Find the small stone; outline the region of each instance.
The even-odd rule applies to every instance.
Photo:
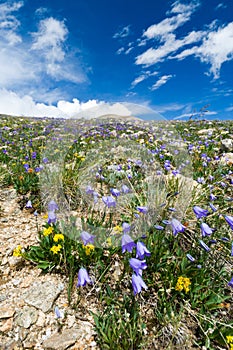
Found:
[[[37,327],[43,327],[45,323],[45,318],[46,318],[44,313],[40,310],[39,310],[38,314],[38,318],[36,324]]]
[[[61,283],[57,285],[48,281],[44,282],[38,282],[34,283],[32,287],[25,293],[24,297],[24,301],[28,304],[37,308],[41,310],[45,313],[49,311],[51,309],[54,302],[64,288],[64,285]]]
[[[78,329],[74,328],[72,329],[65,329],[62,333],[58,333],[54,334],[43,342],[43,346],[45,350],[64,350],[76,343],[77,338],[81,337],[82,335],[82,331]]]
[[[13,318],[10,318],[4,321],[2,326],[0,328],[0,332],[6,333],[12,330],[13,322]]]
[[[13,317],[15,312],[15,309],[10,307],[1,307],[0,310],[0,319],[9,318]]]
[[[67,324],[68,328],[74,327],[73,326],[76,321],[76,319],[74,315],[70,316],[72,315],[68,315],[67,318]]]
[[[33,307],[25,306],[19,313],[16,320],[16,323],[20,326],[24,328],[28,328],[37,321],[38,315],[38,311]]]

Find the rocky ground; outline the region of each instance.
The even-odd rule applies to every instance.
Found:
[[[57,350],[70,349],[74,350],[89,349],[97,349],[93,324],[93,320],[89,313],[90,309],[95,312],[95,304],[93,298],[82,289],[78,304],[75,300],[78,294],[74,292],[74,302],[69,306],[67,302],[67,281],[65,277],[57,274],[44,274],[36,267],[12,255],[14,248],[19,244],[24,247],[30,244],[35,244],[37,239],[37,227],[41,228],[45,221],[40,214],[37,218],[26,209],[20,210],[17,195],[14,189],[0,189],[0,350],[33,349],[37,350],[52,349]],[[55,306],[59,307],[64,317],[57,319],[54,310]]]

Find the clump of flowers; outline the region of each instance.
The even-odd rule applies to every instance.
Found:
[[[178,279],[175,289],[177,291],[183,291],[183,289],[186,294],[190,289],[189,287],[191,284],[191,283],[190,279],[186,277],[180,276]]]
[[[233,350],[233,336],[227,336],[226,339],[228,345],[229,343],[230,350]]]
[[[22,247],[23,246],[19,245],[14,249],[13,254],[14,257],[18,257],[22,256]]]

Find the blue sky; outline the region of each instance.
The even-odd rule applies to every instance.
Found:
[[[229,0],[176,1],[154,0],[107,0],[56,0],[26,0],[24,1],[0,1],[0,113],[19,115],[50,116],[81,116],[113,113],[125,115],[133,114],[146,119],[146,115],[153,115],[152,111],[158,112],[167,119],[185,119],[208,104],[206,117],[210,119],[232,119],[233,111],[233,2]]]

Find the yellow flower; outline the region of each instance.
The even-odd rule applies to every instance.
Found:
[[[110,248],[112,245],[112,241],[111,237],[108,237],[106,240],[107,243]]]
[[[228,344],[233,343],[233,336],[226,336],[226,340]]]
[[[20,257],[22,254],[22,247],[23,246],[19,245],[14,249],[13,254],[13,256],[18,257]]]
[[[90,255],[91,252],[94,251],[95,247],[93,246],[95,245],[89,244],[85,245],[82,245],[83,249],[85,250],[85,254],[88,255]]]
[[[181,275],[178,279],[175,289],[175,290],[180,291],[184,290],[186,294],[190,289],[189,287],[191,284],[191,283],[190,279],[182,276]]]
[[[50,235],[53,231],[53,227],[51,226],[49,227],[44,229],[43,231],[43,235],[46,236]]]
[[[123,229],[121,226],[118,225],[113,228],[113,229],[115,233],[120,234],[122,233]]]
[[[58,240],[60,240],[64,241],[64,235],[62,234],[55,234],[53,238],[54,242],[58,242]]]
[[[56,254],[61,250],[62,246],[60,244],[56,246],[55,245],[51,248],[49,249],[55,254]]]
[[[45,214],[43,217],[43,219],[48,219],[48,214]]]

